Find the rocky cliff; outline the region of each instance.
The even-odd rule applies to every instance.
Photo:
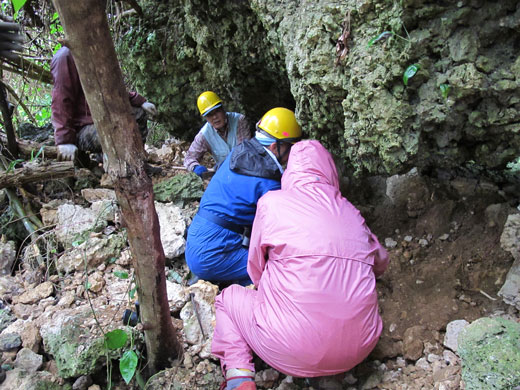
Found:
[[[255,123],[268,108],[279,105],[294,109],[308,136],[320,139],[351,172],[358,175],[401,173],[415,165],[422,169],[447,168],[474,165],[489,170],[502,170],[520,155],[520,4],[514,0],[496,2],[480,0],[440,1],[410,0],[395,1],[383,0],[261,0],[239,1],[166,0],[161,2],[146,0],[141,2],[145,16],[128,18],[122,28],[118,48],[124,68],[137,89],[159,105],[161,122],[172,135],[190,140],[202,123],[195,106],[197,94],[207,89],[215,90],[227,103],[227,109],[243,112]],[[346,50],[336,44],[339,37],[346,38]]]

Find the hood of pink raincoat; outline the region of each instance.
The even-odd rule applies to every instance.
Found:
[[[292,146],[286,170],[285,170],[281,181],[282,189],[287,189],[311,183],[321,182],[332,186],[339,190],[339,181],[336,167],[331,155],[317,140],[305,140],[298,142]]]

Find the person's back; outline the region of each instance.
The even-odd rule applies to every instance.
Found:
[[[242,234],[245,228],[250,228],[254,218],[258,199],[268,191],[280,188],[280,173],[278,168],[262,147],[256,140],[252,138],[235,147],[212,178],[202,197],[197,217],[189,228],[186,252],[186,259],[189,267],[195,274],[204,279],[211,280],[225,280],[249,283],[245,262],[240,268],[240,273],[235,272],[242,259],[247,260],[247,249],[242,248]],[[263,175],[259,169],[256,176],[240,174],[232,158],[243,153],[245,149],[251,149],[248,156],[243,162],[257,160],[261,161],[260,168],[265,171],[265,166],[271,167],[270,175]],[[201,236],[212,236],[211,241],[206,242],[204,246],[198,245]],[[223,220],[221,224],[229,223],[228,229],[221,229],[218,220],[213,222],[213,218],[219,218]],[[227,261],[224,267],[221,257],[234,258],[233,251],[238,255],[233,261]]]
[[[378,341],[382,328],[382,322],[378,313],[376,277],[383,273],[388,263],[387,253],[367,227],[359,211],[340,194],[337,173],[332,157],[318,141],[301,141],[293,146],[282,180],[281,190],[269,192],[259,200],[252,230],[247,271],[258,290],[250,290],[235,286],[228,287],[215,299],[217,322],[211,352],[219,358],[226,373],[227,389],[254,389],[252,351],[273,368],[286,374],[299,377],[321,377],[344,373],[365,359]]]
[[[258,327],[264,329],[280,350],[286,350],[282,361],[272,363],[291,368],[291,374],[301,376],[327,375],[342,372],[362,361],[374,347],[383,328],[378,312],[373,268],[375,257],[381,245],[368,229],[359,211],[340,194],[336,169],[326,150],[311,141],[295,145],[282,180],[282,190],[270,192],[260,200],[251,241],[251,249],[248,266],[249,273],[259,292],[258,304],[253,311]],[[267,265],[263,260],[266,255],[266,244],[269,248]],[[271,348],[261,342],[257,348]],[[266,351],[268,364],[270,354]]]

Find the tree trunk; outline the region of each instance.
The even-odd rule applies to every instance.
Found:
[[[144,169],[145,152],[135,119],[132,115],[130,105],[107,22],[103,0],[83,0],[79,1],[61,0],[53,0],[65,32],[68,46],[73,54],[80,78],[100,139],[103,150],[108,158],[108,173],[114,181],[116,194],[126,226],[135,267],[140,308],[141,321],[145,330],[145,339],[148,357],[148,375],[172,365],[172,360],[182,355],[182,348],[172,322],[167,298],[164,253],[160,239],[160,230],[158,217],[155,210],[152,183]]]
[[[16,142],[16,137],[12,123],[11,113],[10,113],[6,97],[6,92],[4,86],[2,82],[0,82],[0,109],[2,113],[6,135],[7,135],[8,149],[10,153],[10,157],[14,160],[18,157],[18,146]]]

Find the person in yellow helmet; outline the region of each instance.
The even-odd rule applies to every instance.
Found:
[[[251,138],[250,126],[245,116],[239,113],[225,111],[220,98],[217,94],[211,91],[205,91],[197,98],[197,106],[201,115],[206,121],[196,136],[185,156],[184,167],[200,176],[208,169],[201,162],[202,158],[206,152],[211,153],[217,166],[221,164],[227,156],[233,147],[239,144],[243,141]]]
[[[246,271],[248,250],[244,247],[254,218],[258,199],[268,191],[280,189],[280,182],[283,171],[282,165],[287,162],[289,151],[293,143],[301,138],[301,128],[296,119],[293,111],[279,107],[268,111],[258,123],[255,137],[244,141],[232,149],[211,180],[201,200],[199,209],[188,230],[185,258],[192,273],[199,278],[217,283],[235,283],[246,285],[252,283]]]

